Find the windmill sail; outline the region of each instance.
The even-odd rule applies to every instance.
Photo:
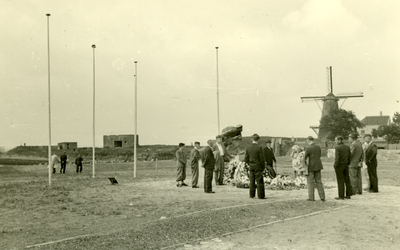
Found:
[[[363,97],[363,93],[361,92],[342,94],[336,96],[333,94],[332,71],[332,67],[326,67],[327,71],[328,93],[326,96],[315,96],[301,97],[302,102],[309,101],[323,101],[323,106],[321,110],[321,119],[335,111],[339,110],[339,106],[338,103],[339,99],[344,99],[344,101],[350,98],[359,97]],[[311,127],[318,135],[318,139],[326,139],[329,135],[330,132],[312,125]]]

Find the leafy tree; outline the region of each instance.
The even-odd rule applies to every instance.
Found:
[[[320,126],[319,131],[327,131],[327,137],[326,139],[330,140],[334,140],[335,136],[340,135],[344,137],[344,138],[348,138],[348,135],[351,133],[357,132],[357,128],[361,128],[365,127],[352,111],[347,111],[343,109],[339,109],[334,111],[327,115],[321,118],[320,122]]]
[[[378,127],[377,132],[377,133],[379,136],[384,138],[387,142],[392,144],[399,143],[400,139],[400,113],[398,112],[396,112],[393,117],[393,123],[392,123],[389,125],[385,125]]]
[[[393,116],[393,123],[400,125],[400,113],[399,112],[395,112]]]

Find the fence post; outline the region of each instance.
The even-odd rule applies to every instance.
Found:
[[[158,179],[158,158],[156,158],[156,179]]]

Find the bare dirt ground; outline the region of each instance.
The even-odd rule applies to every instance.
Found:
[[[367,193],[354,197],[351,200],[337,201],[347,207],[331,211],[324,211],[317,214],[277,223],[234,234],[205,241],[189,243],[184,246],[176,249],[275,249],[279,250],[294,249],[399,249],[400,245],[400,187],[388,186],[381,186],[378,194]],[[328,198],[336,196],[337,189],[326,190]]]
[[[307,190],[279,191],[266,190],[267,200],[248,199],[248,189],[241,189],[229,186],[214,186],[215,194],[205,194],[202,189],[193,189],[189,187],[179,188],[175,186],[175,162],[171,161],[160,162],[157,172],[154,162],[141,162],[138,167],[138,179],[132,180],[132,164],[101,164],[96,167],[96,179],[91,179],[91,167],[84,165],[84,174],[77,174],[71,166],[67,166],[67,174],[54,174],[50,189],[47,184],[47,168],[43,166],[0,166],[0,249],[191,249],[361,249],[365,248],[380,249],[398,249],[400,220],[399,210],[400,202],[400,187],[399,151],[380,151],[378,174],[380,182],[380,193],[374,194],[365,193],[350,200],[337,201],[333,199],[337,194],[337,188],[326,189],[327,201],[306,202]],[[324,159],[323,182],[329,186],[336,186],[331,159]],[[278,171],[291,174],[290,159],[281,157]],[[120,183],[112,186],[107,178],[116,176]],[[191,182],[189,166],[187,182]]]

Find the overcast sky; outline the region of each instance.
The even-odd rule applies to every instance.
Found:
[[[53,1],[1,0],[0,77],[1,81],[0,102],[0,145],[9,148],[23,144],[32,145],[48,145],[47,13],[51,14],[50,23],[52,145],[66,141],[77,142],[80,147],[92,145],[93,50],[91,45],[96,43],[96,147],[103,147],[103,135],[134,134],[134,96],[135,70],[134,61],[138,61],[138,132],[141,144],[167,144],[190,143],[197,140],[203,144],[218,133],[217,116],[217,102],[216,45],[218,48],[221,128],[243,124],[245,137],[254,133],[266,136],[302,136],[315,135],[309,126],[319,124],[321,111],[315,102],[301,102],[300,96],[324,95],[328,93],[326,67],[333,66],[333,90],[335,94],[350,92],[364,92],[364,98],[348,99],[341,108],[353,111],[360,120],[368,115],[391,115],[400,109],[400,1],[280,0],[247,0],[239,1],[191,0],[125,1],[87,0]]]

